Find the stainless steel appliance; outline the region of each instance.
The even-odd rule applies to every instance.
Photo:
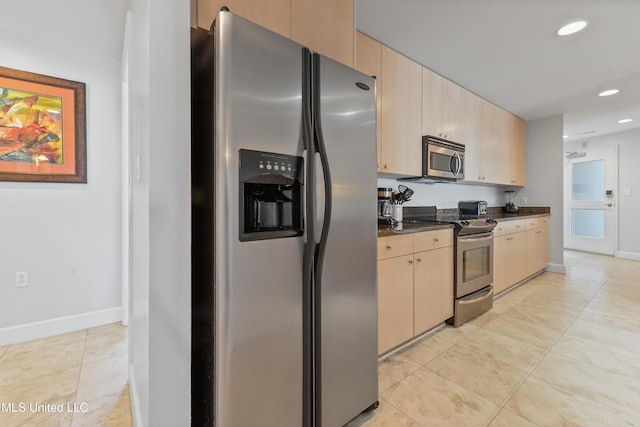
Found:
[[[361,412],[377,407],[377,350],[376,219],[375,80],[309,50],[248,21],[222,11],[209,33],[195,32],[192,38],[193,283],[192,396],[193,426],[302,426],[331,427],[344,425]]]
[[[478,214],[464,215],[459,208],[457,215],[449,216],[439,215],[435,206],[424,207],[404,207],[403,225],[406,229],[408,224],[424,225],[449,223],[454,225],[454,302],[454,316],[446,322],[457,327],[482,313],[491,309],[493,304],[493,230],[498,222],[490,218],[478,218]],[[484,204],[475,202],[473,207],[477,210]]]
[[[488,208],[488,203],[485,201],[459,201],[458,206],[459,211],[459,215],[464,218],[471,218],[486,215]]]
[[[422,166],[423,168],[422,177],[417,177],[401,178],[404,180],[418,182],[453,182],[464,179],[465,153],[465,145],[440,138],[432,136],[422,136]]]
[[[453,222],[456,228],[455,239],[454,304],[454,317],[448,321],[456,327],[492,308],[493,304],[493,231],[497,222],[491,218],[477,219],[460,219]]]

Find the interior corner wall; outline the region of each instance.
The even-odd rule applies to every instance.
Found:
[[[130,58],[130,91],[132,195],[132,262],[130,337],[130,380],[133,422],[136,427],[159,426],[189,426],[191,422],[191,296],[190,115],[190,0],[131,0],[132,32],[132,48]]]
[[[23,33],[2,26],[12,20],[25,20],[25,16],[13,16],[9,13],[0,19],[0,54],[3,66],[86,83],[86,123],[88,184],[0,182],[0,223],[2,227],[2,243],[0,249],[0,345],[27,340],[121,320],[120,254],[120,151],[120,83],[121,61],[70,47],[35,34],[25,22]],[[14,288],[15,273],[19,271],[28,271],[28,287]]]
[[[551,212],[549,223],[549,259],[550,267],[553,271],[564,272],[563,239],[563,121],[563,115],[558,115],[547,118],[526,122],[526,185],[516,195],[518,204],[525,196],[530,206],[550,206]]]
[[[618,244],[616,250],[618,256],[631,259],[640,260],[640,229],[637,225],[637,214],[640,210],[640,168],[638,168],[638,159],[640,159],[640,128],[628,131],[611,134],[572,143],[565,144],[566,151],[581,151],[606,147],[618,146],[618,233],[617,240]],[[631,190],[629,195],[622,194],[624,189]]]

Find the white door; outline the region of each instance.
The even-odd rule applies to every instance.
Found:
[[[568,154],[565,160],[564,175],[565,190],[564,235],[564,244],[565,248],[610,255],[614,255],[615,249],[615,210],[617,203],[617,147],[606,148]]]

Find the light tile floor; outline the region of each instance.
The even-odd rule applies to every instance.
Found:
[[[376,411],[359,417],[347,426],[457,426],[524,426],[640,426],[640,263],[568,250],[565,254],[566,276],[547,272],[497,299],[491,311],[458,328],[445,327],[381,364],[379,371],[380,406]],[[114,324],[0,348],[0,426],[128,427],[132,426],[127,381],[127,329]],[[29,404],[64,404],[64,412],[30,411]],[[20,402],[27,407],[20,413]],[[9,411],[12,402],[16,412]]]
[[[640,426],[640,262],[572,251],[565,251],[566,275],[545,273],[497,299],[492,310],[457,329],[449,326],[439,330],[381,364],[379,371],[380,408],[357,418],[347,426],[389,426],[492,426]]]
[[[49,427],[128,427],[132,425],[127,378],[127,330],[118,323],[107,325],[33,341],[0,347],[0,427],[44,426]]]

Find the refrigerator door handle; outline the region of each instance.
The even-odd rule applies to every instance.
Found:
[[[303,427],[311,427],[313,423],[314,399],[313,376],[315,345],[313,338],[314,322],[314,314],[311,308],[313,303],[314,295],[313,289],[314,267],[314,260],[316,248],[315,237],[315,158],[316,148],[313,134],[312,103],[312,76],[311,72],[312,62],[311,52],[306,48],[302,48],[302,135],[305,151],[306,172],[305,193],[305,225],[306,239],[303,256],[303,338],[303,388]]]

